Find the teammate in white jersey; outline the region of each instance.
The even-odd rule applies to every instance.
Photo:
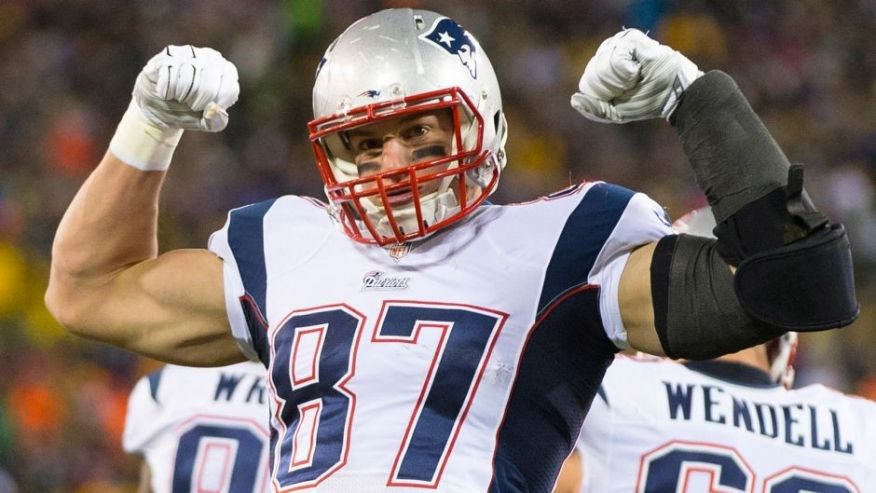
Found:
[[[848,324],[858,316],[846,233],[817,211],[803,192],[800,168],[791,166],[728,74],[701,71],[688,58],[632,29],[606,39],[586,68],[571,103],[583,116],[610,124],[661,117],[673,124],[719,220],[719,241],[674,235],[663,209],[645,195],[602,182],[582,184],[526,204],[499,206],[486,203],[505,165],[506,124],[496,74],[478,42],[454,20],[425,10],[389,9],[361,18],[332,42],[317,70],[309,134],[329,204],[290,195],[231,211],[225,226],[210,239],[209,250],[178,250],[158,255],[155,231],[160,187],[182,130],[223,130],[239,91],[234,65],[212,49],[171,45],[150,60],[136,80],[133,97],[104,158],[72,202],[57,232],[47,304],[70,331],[176,363],[217,366],[250,358],[267,365],[272,398],[272,485],[278,491],[393,492],[549,491],[567,454],[573,449],[580,425],[614,352],[622,346],[675,357],[708,358],[768,340],[795,326],[818,331]],[[723,321],[721,328],[696,323],[702,317]],[[828,297],[813,280],[832,286]]]
[[[234,493],[257,493],[271,491],[268,476],[269,437],[269,398],[264,367],[259,363],[246,362],[217,368],[197,368],[168,365],[140,379],[130,395],[122,447],[129,453],[142,455],[144,459],[139,490],[163,493],[206,491]]]
[[[584,422],[578,444],[581,465],[574,464],[579,458],[570,459],[565,470],[584,469],[581,493],[735,492],[792,493],[864,493],[876,487],[876,402],[845,395],[821,385],[811,385],[793,390],[793,358],[797,344],[797,334],[791,331],[777,340],[713,360],[680,363],[660,358],[618,356],[605,374],[600,390]],[[677,230],[707,237],[715,223],[707,211],[699,210],[676,223]]]
[[[764,345],[725,359],[680,363],[662,359],[618,356],[607,372],[583,426],[579,444],[584,469],[582,493],[732,492],[859,493],[874,491],[876,481],[876,403],[814,384],[788,391],[769,374]]]

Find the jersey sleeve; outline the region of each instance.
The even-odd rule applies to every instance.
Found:
[[[153,374],[142,378],[136,383],[129,396],[125,424],[122,439],[123,449],[128,453],[144,454],[146,446],[155,436],[157,429],[156,424],[160,422],[161,406],[157,401],[157,393],[158,379]]]
[[[604,244],[589,275],[589,283],[600,285],[600,297],[599,302],[603,325],[610,340],[618,347],[623,349],[629,346],[627,333],[621,319],[619,299],[619,285],[621,276],[632,251],[637,247],[654,242],[667,235],[675,234],[670,221],[665,211],[659,204],[643,193],[634,193]]]
[[[264,330],[258,320],[264,320],[267,277],[265,261],[264,232],[264,217],[275,201],[268,201],[230,211],[225,225],[210,237],[208,248],[215,253],[223,260],[226,309],[233,334],[243,354],[250,360],[259,360],[254,337],[260,337]]]
[[[622,349],[628,347],[627,334],[621,320],[618,296],[620,278],[631,252],[637,247],[646,245],[674,232],[663,208],[647,196],[618,185],[602,182],[592,182],[548,196],[533,213],[539,225],[544,224],[542,234],[558,233],[552,247],[552,252],[545,273],[538,309],[539,314],[570,292],[585,286],[598,287],[597,296],[592,300],[594,313],[598,311],[600,337],[604,336],[607,346]],[[555,217],[561,224],[552,223]]]

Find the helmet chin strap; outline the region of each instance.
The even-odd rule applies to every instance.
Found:
[[[459,210],[459,204],[455,193],[442,183],[442,188],[421,198],[420,203],[421,212],[424,223],[428,226],[436,223],[453,214]],[[363,201],[363,205],[378,234],[385,236],[395,236],[387,212],[384,207],[376,205],[369,201]],[[391,213],[394,220],[400,231],[404,234],[419,230],[419,225],[417,220],[416,205],[412,203],[406,207],[392,208]],[[445,178],[442,182],[449,179]]]
[[[420,198],[420,206],[423,221],[427,227],[455,214],[461,209],[460,202],[456,192],[456,182],[460,177],[454,174],[441,179],[438,190]],[[492,179],[493,173],[497,172],[494,155],[480,166],[465,173],[466,179],[466,201],[469,202],[477,199],[483,189]],[[368,200],[363,200],[362,204],[369,219],[375,227],[378,234],[391,237],[395,235],[385,208]],[[406,207],[392,208],[391,213],[401,233],[405,234],[419,230],[415,204],[412,203]],[[360,230],[368,231],[364,224],[360,224]],[[423,238],[428,237],[432,233],[427,233]],[[455,162],[451,168],[456,166]]]

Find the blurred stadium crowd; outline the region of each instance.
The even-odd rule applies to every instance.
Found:
[[[578,181],[601,179],[646,192],[667,207],[674,218],[704,202],[671,128],[661,121],[617,127],[590,123],[569,108],[568,100],[586,63],[600,41],[625,26],[641,28],[687,55],[703,69],[720,68],[732,74],[791,159],[807,164],[807,186],[819,206],[850,229],[863,316],[844,331],[804,336],[798,361],[798,384],[819,382],[876,399],[876,196],[876,0],[737,0],[452,0],[448,1],[252,0],[1,0],[0,5],[0,363],[0,492],[49,492],[134,491],[139,463],[121,452],[120,441],[128,392],[137,378],[157,363],[64,334],[44,309],[42,300],[53,233],[72,195],[101,156],[128,101],[135,76],[148,58],[168,43],[216,47],[239,67],[242,90],[228,129],[220,135],[187,134],[179,148],[162,198],[161,248],[204,246],[210,233],[222,225],[227,209],[287,192],[323,196],[306,134],[314,69],[329,41],[355,19],[385,6],[425,7],[451,15],[478,36],[498,72],[510,126],[509,164],[495,201],[510,202],[534,198]]]

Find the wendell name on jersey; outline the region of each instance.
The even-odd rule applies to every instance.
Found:
[[[771,439],[781,440],[790,445],[846,454],[854,454],[854,444],[848,440],[837,411],[828,404],[819,405],[808,402],[776,403],[759,401],[735,393],[732,385],[722,385],[716,381],[705,383],[693,383],[682,381],[662,380],[666,396],[665,404],[671,420],[695,421],[717,425],[730,426]]]
[[[617,356],[608,370],[583,426],[579,444],[586,471],[582,493],[648,493],[710,491],[774,493],[782,492],[859,493],[876,491],[876,429],[872,426],[876,412],[876,403],[844,394],[821,385],[809,385],[790,390],[773,381],[768,372],[736,361],[715,360],[680,363],[671,360]]]

